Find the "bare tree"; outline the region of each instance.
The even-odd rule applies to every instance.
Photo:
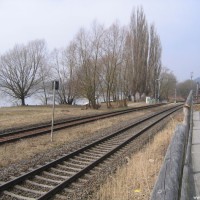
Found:
[[[150,30],[148,28],[148,24],[144,12],[142,8],[138,8],[134,10],[131,16],[131,20],[128,33],[127,32],[126,42],[125,57],[127,68],[129,84],[127,88],[129,95],[132,94],[134,97],[138,92],[141,97],[142,94],[151,95],[155,94],[155,85],[156,81],[159,77],[161,68],[161,45],[159,37],[156,32],[154,25],[151,25]]]
[[[63,55],[63,62],[66,64],[67,68],[67,81],[66,79],[67,88],[66,86],[67,92],[67,103],[71,105],[74,99],[76,95],[77,96],[78,83],[76,71],[77,69],[76,52],[76,44],[73,42],[71,42],[69,46],[68,46],[66,50],[64,50]]]
[[[149,56],[147,74],[147,85],[146,92],[147,94],[151,94],[154,98],[156,95],[156,86],[158,82],[158,79],[160,79],[160,75],[162,66],[161,59],[162,50],[161,43],[159,37],[156,32],[155,29],[154,25],[151,25],[150,30],[150,41]]]
[[[192,89],[194,92],[196,88],[196,84],[195,81],[194,81],[190,79],[186,80],[177,84],[177,95],[185,99],[186,99],[191,89]]]
[[[48,61],[46,57],[45,57],[39,69],[39,76],[41,80],[41,83],[39,85],[38,95],[37,95],[41,100],[44,105],[47,105],[48,103],[49,98],[50,100],[50,96],[52,92],[49,90],[52,90],[51,80],[52,74],[52,68]]]
[[[116,99],[117,91],[117,78],[119,78],[120,77],[116,74],[121,72],[120,71],[120,67],[122,66],[123,60],[123,53],[125,41],[125,30],[120,28],[119,24],[115,23],[107,30],[104,41],[103,46],[102,62],[103,66],[103,70],[104,76],[103,74],[106,90],[106,99],[107,107],[111,107],[111,100],[115,100]],[[111,98],[112,95],[112,99]]]
[[[87,31],[83,29],[80,30],[75,40],[76,40],[77,48],[77,54],[78,58],[77,59],[79,67],[78,73],[79,87],[79,91],[84,97],[88,98],[90,104],[93,108],[97,108],[96,103],[96,99],[98,98],[100,87],[99,88],[100,66],[100,57],[102,53],[102,41],[104,34],[104,30],[103,26],[99,25],[95,22],[92,27],[91,31]]]
[[[132,46],[132,67],[134,68],[133,73],[133,78],[134,86],[133,90],[134,96],[138,91],[140,95],[144,92],[145,92],[146,86],[147,71],[148,53],[149,35],[148,31],[148,27],[146,19],[144,12],[142,8],[138,8],[137,11],[132,13],[131,20],[130,30],[132,38],[131,42]]]
[[[160,98],[162,99],[169,100],[170,96],[171,98],[173,97],[174,99],[176,86],[177,81],[175,76],[169,69],[165,68],[163,68],[160,75]]]
[[[45,42],[42,40],[36,40],[31,42],[26,45],[16,45],[13,49],[1,56],[0,65],[0,85],[2,90],[8,95],[21,100],[21,105],[25,105],[25,98],[29,97],[38,90],[38,85],[41,81],[38,75],[39,69],[43,59],[44,55]]]
[[[54,74],[52,78],[59,81],[58,99],[58,100],[60,104],[67,104],[67,67],[65,61],[63,61],[63,50],[54,49],[54,50],[51,54],[52,62],[51,60],[53,71],[54,71],[53,75]]]

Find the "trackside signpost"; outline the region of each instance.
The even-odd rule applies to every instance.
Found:
[[[53,135],[54,121],[54,117],[55,103],[55,90],[58,90],[59,88],[59,81],[54,80],[52,83],[53,95],[53,102],[52,115],[52,119],[51,134],[51,143],[53,140]]]

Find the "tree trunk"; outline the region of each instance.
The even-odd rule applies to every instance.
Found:
[[[21,97],[21,105],[24,106],[25,106],[25,98],[23,97]]]

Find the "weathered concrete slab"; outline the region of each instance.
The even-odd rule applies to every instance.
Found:
[[[200,112],[193,112],[193,125],[192,142],[191,154],[192,156],[192,170],[195,187],[195,194],[193,196],[194,198],[192,199],[198,198],[196,199],[200,199]]]
[[[193,124],[193,130],[200,130],[200,126],[199,121],[194,121]]]
[[[200,170],[199,173],[197,173],[193,174],[195,183],[195,188],[196,194],[193,195],[199,198],[197,199],[200,199]]]
[[[200,129],[193,129],[192,141],[192,145],[193,144],[199,145],[198,144],[200,145]]]
[[[200,119],[200,112],[193,112],[193,121],[199,121]]]
[[[192,150],[192,159],[193,173],[200,172],[200,145],[195,145],[193,149]]]

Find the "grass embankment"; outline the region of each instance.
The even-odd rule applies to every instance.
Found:
[[[145,200],[149,199],[158,174],[161,166],[168,146],[171,138],[174,132],[176,125],[182,121],[182,117],[180,113],[177,117],[171,119],[171,121],[166,125],[164,129],[157,134],[141,151],[135,154],[131,158],[127,158],[128,161],[126,166],[123,166],[117,170],[116,174],[112,176],[108,177],[106,183],[101,186],[94,199],[103,200],[135,200],[133,199]]]

